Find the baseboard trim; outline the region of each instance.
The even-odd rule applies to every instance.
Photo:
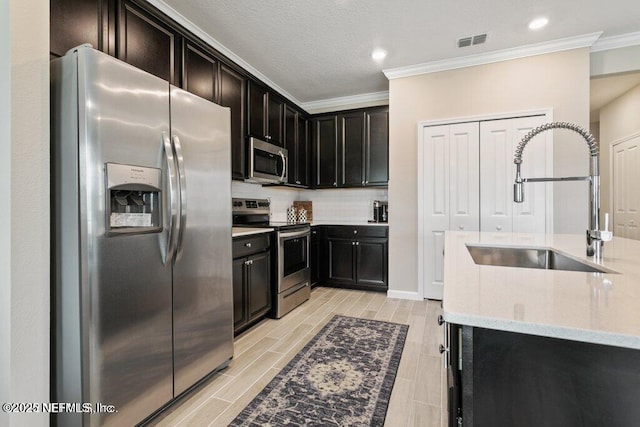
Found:
[[[388,290],[387,292],[387,296],[388,298],[392,298],[410,300],[422,301],[424,298],[417,292],[406,291]]]

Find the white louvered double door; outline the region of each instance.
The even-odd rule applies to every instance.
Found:
[[[527,132],[546,121],[545,115],[519,118],[481,121],[423,127],[421,139],[422,166],[421,183],[422,216],[422,251],[421,268],[425,298],[442,299],[444,280],[444,233],[448,230],[498,232],[545,232],[547,212],[546,204],[548,184],[527,184],[524,204],[514,204],[513,199],[513,186],[515,175],[513,156],[517,144]],[[522,169],[524,177],[545,177],[550,138],[541,133],[529,143],[525,151]]]

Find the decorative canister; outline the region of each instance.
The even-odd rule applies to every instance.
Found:
[[[301,223],[306,223],[307,221],[307,211],[304,209],[300,208],[298,211],[298,222]]]
[[[290,223],[295,223],[297,218],[296,212],[296,208],[292,206],[287,209],[287,222]]]

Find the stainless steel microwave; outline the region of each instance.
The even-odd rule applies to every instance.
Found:
[[[249,141],[249,176],[247,181],[251,182],[266,183],[287,183],[288,155],[288,150],[278,146],[252,137]]]

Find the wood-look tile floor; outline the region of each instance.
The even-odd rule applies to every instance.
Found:
[[[158,426],[227,426],[241,411],[321,328],[336,314],[402,323],[410,325],[393,390],[384,426],[400,427],[405,426],[446,426],[446,416],[445,371],[442,367],[442,358],[438,351],[443,335],[442,327],[437,326],[437,317],[441,313],[440,302],[432,301],[412,301],[387,298],[385,293],[370,292],[319,287],[313,290],[310,300],[279,320],[266,319],[236,338],[234,345],[234,357],[228,368],[217,374],[159,416],[152,424]]]

